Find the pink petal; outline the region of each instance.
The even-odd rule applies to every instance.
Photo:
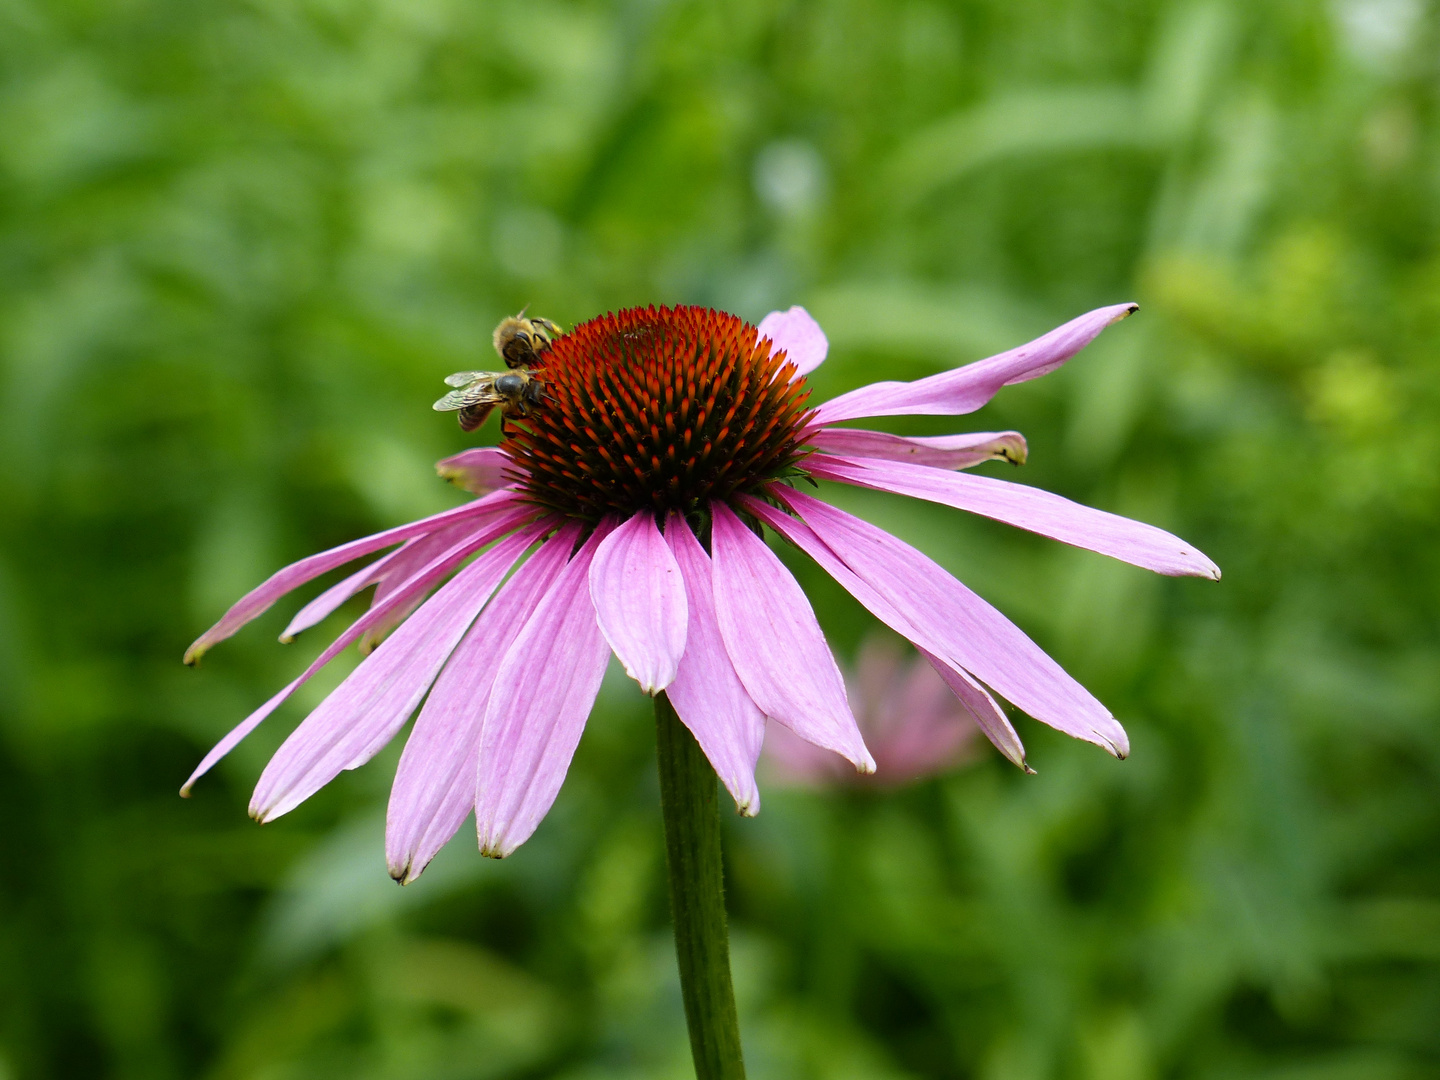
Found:
[[[921,633],[916,641],[929,652],[955,663],[1036,719],[1078,738],[1098,744],[1120,758],[1128,754],[1128,737],[1107,709],[1005,617],[917,549],[862,520],[797,491],[772,486],[772,492],[793,506],[830,554],[803,544],[803,534],[796,532],[793,540],[884,622],[887,608]],[[747,500],[746,506],[780,531],[779,514],[761,515],[758,500]],[[854,576],[849,580],[832,566],[837,560]],[[884,607],[871,607],[875,593]],[[856,591],[856,579],[867,588]]]
[[[451,526],[409,541],[404,546],[389,557],[390,561],[379,576],[379,582],[373,606],[378,606],[402,588],[415,572],[426,565],[437,556],[463,540],[469,534],[474,532],[474,525],[466,523],[458,526]]]
[[[533,529],[507,537],[460,572],[340,684],[288,737],[263,771],[251,801],[250,812],[258,821],[267,822],[293,809],[344,770],[358,768],[385,746],[409,717],[466,630],[525,549],[535,540]]]
[[[688,635],[678,674],[666,692],[678,715],[694,736],[744,816],[752,816],[759,812],[760,798],[755,779],[755,768],[765,735],[765,717],[747,693],[728,656],[716,617],[711,561],[681,514],[670,514],[664,535],[681,573],[688,602]]]
[[[1038,377],[1056,369],[1094,339],[1104,328],[1136,311],[1139,305],[1128,303],[1093,310],[1024,345],[963,367],[911,382],[880,382],[859,388],[820,405],[815,418],[820,425],[865,417],[912,414],[957,415],[973,412],[989,401],[1003,387]]]
[[[589,572],[589,590],[600,629],[630,677],[636,680],[644,692],[652,696],[671,685],[686,647],[687,603],[679,566],[656,525],[653,511],[641,510],[609,534],[597,548]]]
[[[402,603],[390,603],[391,598],[402,589],[408,589],[414,573],[464,538],[467,526],[462,525],[450,527],[410,541],[392,556],[393,560],[380,577],[372,602],[372,607],[386,606],[388,614],[374,622],[360,640],[360,652],[367,655],[424,600],[424,592],[410,591],[410,599]]]
[[[381,579],[396,557],[406,549],[402,548],[385,556],[361,569],[330,588],[308,603],[295,615],[280,636],[279,641],[289,644],[302,632],[320,623],[353,596]]]
[[[921,644],[935,643],[926,650],[976,676],[1036,718],[1071,735],[1092,742],[1123,758],[1128,754],[1128,736],[1107,710],[1005,617],[918,550],[862,520],[798,492],[785,493],[818,536],[855,573],[926,635]],[[1002,714],[1003,734],[986,731],[1003,753],[1019,750],[1019,741]]]
[[[517,496],[508,491],[501,491],[451,510],[316,554],[283,568],[234,604],[217,623],[198,638],[185,653],[185,663],[194,664],[210,648],[268,609],[277,599],[308,581],[334,568],[376,551],[464,520],[482,519],[511,510]]]
[[[193,784],[261,723],[298,688],[346,648],[391,614],[394,608],[417,601],[456,566],[471,554],[521,525],[534,514],[533,508],[522,505],[511,507],[509,514],[486,523],[477,523],[475,532],[414,574],[399,591],[383,604],[375,606],[343,632],[304,672],[228,733],[204,758],[181,788],[181,795],[188,797]],[[541,531],[548,526],[533,526]]]
[[[536,607],[500,663],[482,728],[476,796],[476,823],[481,854],[504,858],[531,836],[557,795],[602,681],[610,650],[598,625],[587,587],[591,560],[606,534],[599,528],[561,572]]]
[[[480,495],[515,484],[515,475],[512,461],[508,454],[496,447],[480,447],[467,450],[436,462],[436,471],[440,477],[453,483],[461,489]]]
[[[1022,465],[1028,456],[1025,438],[1017,432],[979,433],[934,437],[904,437],[881,432],[842,428],[823,428],[808,434],[807,443],[821,451],[854,458],[875,458],[900,461],[950,470],[966,469],[989,460],[1001,459]]]
[[[764,714],[784,724],[804,738],[843,755],[862,772],[874,771],[874,762],[863,741],[847,701],[842,678],[804,592],[776,556],[722,502],[712,501],[712,576],[717,620],[726,650],[747,693]]]
[[[564,566],[580,529],[571,524],[549,539],[501,588],[464,637],[436,681],[418,717],[401,756],[389,802],[386,836],[387,858],[392,876],[406,884],[413,882],[474,808],[482,723],[499,665],[539,600]]]
[[[807,459],[806,469],[817,477],[920,498],[987,516],[1065,542],[1165,574],[1201,576],[1219,580],[1220,572],[1213,562],[1179,538],[1153,526],[1084,506],[1047,491],[989,477],[944,471],[923,466],[874,459],[856,460],[817,454]]]
[[[440,554],[474,533],[477,525],[472,521],[465,521],[407,541],[402,546],[327,590],[309,603],[297,613],[280,637],[282,643],[290,643],[302,632],[319,623],[352,596],[372,584],[379,584],[370,607],[379,607],[399,588],[407,583],[415,572]],[[370,638],[377,644],[386,632],[405,618],[424,597],[420,594],[411,605],[401,608],[390,605],[391,614],[383,627],[375,626],[362,642],[362,652],[368,653],[374,645],[366,646]]]
[[[872,529],[865,523],[797,492],[785,490],[782,497],[808,513],[806,522],[792,517],[754,498],[743,498],[745,507],[812,558],[880,620],[913,643],[936,668],[948,686],[988,738],[1011,761],[1030,772],[1021,741],[1001,709],[963,670],[949,631],[935,625],[935,620],[915,611],[881,582],[848,565],[839,548],[826,542],[808,520],[830,511]],[[935,571],[945,576],[955,588],[968,592],[961,584],[932,562]],[[906,545],[879,530],[873,530],[902,547]]]
[[[816,369],[825,360],[828,350],[828,340],[818,324],[803,307],[793,306],[786,311],[772,311],[757,326],[759,338],[769,338],[772,343],[772,356],[776,351],[785,350],[788,360],[796,366],[795,378],[801,377]]]

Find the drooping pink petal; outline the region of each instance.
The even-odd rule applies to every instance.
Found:
[[[474,809],[482,724],[499,665],[541,597],[565,565],[580,528],[571,523],[550,539],[507,580],[470,628],[437,679],[415,723],[401,756],[387,810],[386,850],[391,875],[404,884],[413,882]]]
[[[1008,619],[921,552],[871,524],[800,492],[776,486],[770,489],[801,515],[816,537],[868,590],[856,591],[853,584],[822,561],[823,552],[803,548],[868,608],[872,604],[865,593],[879,594],[884,604],[922,634],[917,643],[941,658],[954,662],[1031,716],[1070,735],[1100,745],[1119,758],[1128,755],[1128,737],[1110,712]],[[779,530],[774,510],[761,518]],[[751,499],[745,505],[762,516]],[[797,532],[795,542],[801,547],[803,538]],[[887,617],[872,607],[883,622]]]
[[[271,821],[294,808],[344,770],[358,768],[381,750],[408,719],[468,627],[523,552],[536,538],[529,528],[506,538],[462,570],[363,662],[295,729],[268,763],[251,798],[250,814],[261,822]]]
[[[807,375],[823,362],[828,352],[828,340],[819,325],[805,309],[797,305],[785,311],[773,311],[764,318],[757,327],[760,338],[769,338],[772,343],[772,354],[783,349],[796,368],[795,378]]]
[[[201,761],[181,789],[181,795],[187,797],[194,783],[269,716],[302,685],[346,648],[391,614],[394,608],[416,602],[461,562],[480,548],[524,524],[536,515],[534,508],[519,504],[511,506],[508,514],[477,523],[474,532],[412,575],[401,588],[384,603],[374,606],[351,625],[295,679],[228,733]]]
[[[482,727],[475,804],[477,834],[482,855],[505,857],[532,835],[558,793],[597,694],[610,653],[589,596],[588,577],[593,556],[606,534],[599,528],[568,563],[539,602],[500,663]]]
[[[481,447],[470,449],[437,462],[436,471],[440,477],[453,483],[461,489],[480,495],[513,485],[515,481],[514,466],[508,454],[496,447]]]
[[[723,502],[712,501],[712,577],[717,620],[727,652],[748,695],[763,712],[809,740],[843,755],[865,773],[875,768],[848,704],[842,678],[804,591],[766,545],[747,528]]]
[[[283,643],[290,643],[302,632],[320,623],[353,596],[381,579],[402,548],[379,559],[339,582],[305,605],[292,619],[278,639]]]
[[[629,676],[637,681],[645,693],[652,696],[671,685],[686,647],[687,603],[679,566],[656,525],[653,511],[643,509],[611,532],[597,548],[589,570],[589,590],[600,629]]]
[[[283,568],[234,604],[217,623],[198,638],[185,653],[185,663],[194,664],[213,645],[235,633],[238,629],[267,610],[277,599],[308,581],[334,568],[376,551],[466,520],[478,521],[511,510],[517,498],[511,491],[497,491],[491,495],[456,508],[319,553]]]
[[[822,404],[816,412],[815,423],[830,424],[852,419],[889,415],[957,415],[973,412],[989,401],[1002,387],[1032,379],[1053,371],[1091,342],[1104,328],[1136,311],[1139,305],[1128,303],[1093,310],[1024,345],[963,367],[911,382],[880,382],[859,388]]]
[[[817,477],[920,498],[990,517],[1049,537],[1172,576],[1189,575],[1219,579],[1220,571],[1212,561],[1181,539],[1153,526],[1078,504],[1048,491],[987,477],[939,470],[925,466],[873,459],[863,460],[816,454],[807,459],[806,468]]]
[[[765,717],[747,693],[727,653],[716,617],[711,561],[681,514],[672,513],[666,521],[665,537],[683,578],[688,605],[688,631],[684,655],[667,694],[679,717],[693,735],[744,816],[752,816],[759,812],[760,796],[755,780],[756,763],[765,737]]]
[[[373,584],[377,585],[371,608],[384,605],[389,596],[409,581],[413,574],[437,556],[476,532],[476,523],[471,519],[407,541],[399,548],[328,589],[301,609],[279,637],[282,643],[290,643],[302,632],[321,622],[352,596]],[[368,653],[389,630],[402,621],[425,597],[421,594],[405,607],[391,605],[386,609],[391,612],[382,625],[373,626],[362,641],[361,652]]]
[[[375,621],[360,639],[359,647],[362,655],[367,655],[425,599],[425,592],[411,590],[409,599],[401,603],[390,603],[391,599],[402,589],[407,589],[415,573],[465,538],[469,526],[461,525],[448,527],[410,541],[392,556],[393,562],[386,567],[378,582],[371,607],[385,606],[388,613]]]
[[[965,469],[987,461],[999,459],[1023,465],[1028,453],[1024,437],[1018,432],[978,433],[933,437],[903,437],[887,433],[845,428],[822,428],[809,434],[807,441],[817,449],[833,454],[854,458],[879,458],[951,470]]]
[[[910,641],[932,663],[987,737],[1012,762],[1029,772],[1022,743],[1001,709],[964,671],[946,629],[935,626],[934,620],[918,614],[881,581],[875,581],[847,563],[838,549],[829,545],[807,521],[794,518],[756,499],[742,497],[742,505],[791,543],[809,555],[878,619]],[[802,496],[798,505],[811,509],[811,504],[833,510],[821,502]],[[964,587],[937,566],[933,568],[963,591]],[[787,501],[800,494],[785,489],[782,497]]]

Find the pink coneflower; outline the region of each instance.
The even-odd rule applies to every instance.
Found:
[[[1014,432],[911,438],[835,426],[867,416],[972,413],[1006,386],[1051,372],[1136,305],[1096,309],[1010,352],[911,383],[876,382],[811,409],[805,376],[824,360],[828,345],[819,325],[800,307],[768,315],[757,329],[728,314],[692,307],[631,309],[589,321],[555,342],[535,372],[546,390],[542,407],[506,427],[500,447],[472,450],[441,463],[441,470],[484,496],[457,508],[310,557],[280,571],[236,604],[186,654],[190,663],[292,589],[338,566],[401,544],[305,606],[283,637],[313,625],[362,588],[376,586],[373,605],[300,676],[232,731],[202,760],[186,789],[336,653],[355,641],[378,646],[294,731],[266,766],[250,803],[253,817],[271,821],[382,749],[420,706],[395,777],[388,813],[387,856],[395,878],[412,881],[473,810],[483,854],[506,856],[531,835],[557,795],[612,652],[647,694],[664,692],[744,814],[759,810],[755,771],[767,718],[868,772],[876,766],[852,714],[839,671],[804,592],[762,538],[762,525],[810,555],[880,620],[915,645],[997,749],[1023,767],[1024,747],[991,691],[1044,723],[1124,757],[1127,735],[1108,711],[1000,613],[914,547],[798,488],[806,476],[912,496],[987,516],[1166,574],[1219,577],[1209,559],[1169,533],[1025,486],[959,471],[991,458],[1022,459],[1025,442]]]
[[[862,645],[853,668],[843,670],[850,704],[863,737],[877,764],[874,773],[857,772],[845,759],[795,735],[784,725],[767,721],[761,766],[762,775],[771,783],[806,788],[849,787],[894,788],[950,770],[975,757],[980,732],[969,710],[953,693],[931,665],[917,656],[906,661],[895,642],[872,637]]]

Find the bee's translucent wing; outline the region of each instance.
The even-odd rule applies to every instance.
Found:
[[[462,388],[488,374],[482,371],[468,371],[451,374],[444,379],[444,383],[448,386]]]
[[[494,389],[493,381],[482,381],[476,384],[449,393],[434,403],[433,407],[434,411],[455,411],[475,406],[497,404],[505,399]]]

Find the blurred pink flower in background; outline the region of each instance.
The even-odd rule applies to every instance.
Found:
[[[900,643],[880,638],[869,638],[861,648],[853,668],[844,672],[850,704],[865,742],[877,762],[875,773],[860,773],[844,758],[802,739],[775,722],[767,723],[761,765],[766,781],[782,786],[809,787],[896,787],[948,771],[978,757],[985,744],[974,717],[930,664],[915,656],[907,662]]]

